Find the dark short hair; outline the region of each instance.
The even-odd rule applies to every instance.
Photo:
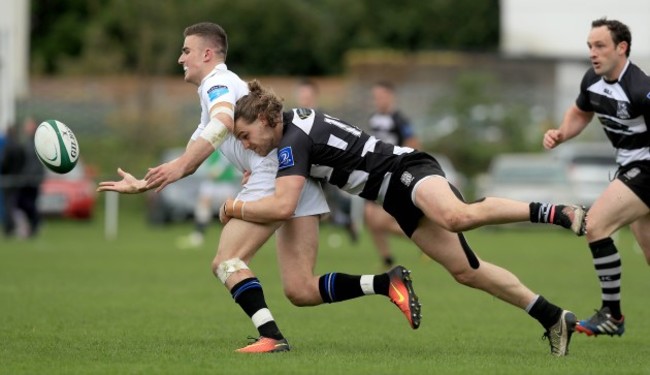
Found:
[[[381,80],[376,82],[375,82],[374,86],[376,87],[380,87],[392,92],[396,91],[395,90],[395,85],[391,82],[385,80]]]
[[[591,28],[595,28],[603,26],[607,27],[610,32],[613,41],[615,45],[617,45],[622,42],[626,42],[628,46],[626,53],[626,56],[629,57],[631,49],[631,33],[628,26],[619,21],[615,20],[608,20],[604,17],[599,19],[592,21]]]
[[[184,37],[195,35],[199,36],[207,41],[213,46],[219,48],[219,52],[223,55],[224,59],[226,58],[228,49],[228,39],[225,30],[217,24],[209,22],[202,22],[187,27],[184,31]]]
[[[299,86],[303,86],[310,87],[313,91],[317,93],[319,92],[319,88],[317,83],[313,80],[308,78],[303,78],[299,80],[298,84]]]

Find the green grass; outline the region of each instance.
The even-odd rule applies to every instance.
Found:
[[[209,244],[200,250],[176,250],[175,239],[191,230],[189,224],[160,228],[148,227],[142,214],[123,210],[117,240],[105,240],[101,215],[90,223],[47,221],[40,237],[33,241],[0,241],[0,374],[208,374],[532,374],[650,374],[650,318],[648,314],[648,269],[629,232],[623,231],[618,239],[624,265],[623,293],[628,332],[621,338],[574,336],[569,357],[556,359],[550,355],[547,342],[541,340],[542,328],[523,311],[507,305],[486,294],[456,284],[439,265],[423,259],[410,242],[394,239],[398,261],[412,269],[415,286],[423,304],[423,324],[417,332],[410,329],[400,312],[383,297],[373,296],[337,304],[307,308],[292,307],[282,294],[273,244],[265,245],[251,265],[263,283],[269,308],[292,345],[292,352],[277,355],[245,356],[232,351],[246,343],[246,336],[256,334],[253,325],[209,271],[218,235],[217,225],[210,230]],[[600,292],[585,241],[555,228],[519,228],[504,230],[483,229],[468,233],[469,242],[483,258],[512,270],[528,287],[585,318],[599,305]],[[364,235],[358,245],[351,246],[344,236],[341,247],[330,247],[331,240],[344,233],[323,225],[317,272],[375,273],[381,266],[368,238]]]

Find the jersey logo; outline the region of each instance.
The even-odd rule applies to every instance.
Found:
[[[636,168],[633,168],[624,173],[623,177],[627,179],[628,181],[632,180],[641,173],[640,169],[638,167],[634,167]]]
[[[217,85],[212,87],[207,91],[208,95],[210,101],[213,101],[219,97],[228,93],[229,91],[227,86],[219,85]]]
[[[305,120],[306,119],[311,115],[312,111],[311,109],[305,108],[300,108],[296,110],[296,113],[301,120]]]
[[[400,180],[406,187],[410,187],[411,184],[414,179],[413,175],[407,171],[406,171],[401,175]]]
[[[650,99],[650,92],[648,92],[648,95],[647,93],[646,98]]]
[[[291,146],[288,146],[278,150],[278,159],[279,163],[278,168],[279,170],[286,169],[286,168],[294,166],[294,160]]]
[[[630,117],[626,102],[619,102],[621,101],[617,102],[617,114],[616,116],[621,119],[629,119]]]

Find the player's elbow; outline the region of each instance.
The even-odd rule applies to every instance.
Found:
[[[276,219],[281,220],[287,220],[291,218],[294,214],[295,213],[296,205],[289,202],[282,202],[275,207],[275,213]]]

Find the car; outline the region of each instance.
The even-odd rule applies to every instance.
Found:
[[[157,193],[151,190],[146,193],[147,199],[147,219],[150,224],[157,225],[163,225],[191,220],[194,216],[195,207],[199,196],[199,190],[202,182],[209,180],[209,167],[204,163],[194,173],[166,186],[161,192]],[[160,160],[161,164],[171,161],[182,155],[185,149],[183,148],[171,148],[163,151],[162,155]],[[215,198],[212,202],[212,212],[214,217],[216,217],[223,202]],[[238,180],[231,190],[230,196],[234,196],[241,187]]]
[[[37,201],[37,207],[40,213],[45,216],[85,220],[92,219],[96,200],[96,184],[91,169],[86,167],[80,159],[76,165],[70,172],[63,174],[59,174],[46,169],[44,181],[41,186],[41,192]]]
[[[582,205],[589,208],[597,198],[603,192],[615,175],[618,165],[615,159],[615,150],[609,143],[591,142],[584,143],[567,143],[555,149],[552,155],[561,162],[567,163],[569,167],[569,177],[576,199],[575,203]]]
[[[527,202],[572,203],[576,200],[569,176],[569,165],[563,160],[554,158],[547,154],[527,153],[510,153],[496,156],[491,162],[488,173],[482,180],[478,188],[478,197],[502,197]]]

